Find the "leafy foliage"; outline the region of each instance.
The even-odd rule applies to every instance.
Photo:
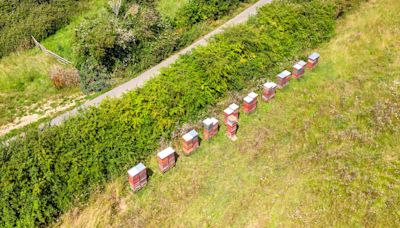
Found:
[[[32,35],[39,40],[43,39],[54,33],[68,22],[70,18],[78,12],[81,7],[78,0],[34,0],[30,1],[1,1],[0,6],[0,58],[18,49],[24,49],[32,46],[30,35]]]
[[[333,5],[316,1],[298,4],[275,2],[261,9],[258,15],[246,24],[231,29],[219,36],[207,46],[196,49],[189,55],[183,56],[176,64],[162,72],[160,76],[150,81],[142,88],[126,94],[122,99],[109,100],[77,117],[67,121],[61,126],[48,129],[41,132],[32,131],[27,133],[26,138],[12,142],[10,146],[1,148],[2,154],[0,162],[0,201],[1,213],[0,226],[29,226],[44,225],[53,221],[56,216],[70,208],[74,202],[84,201],[91,191],[101,186],[108,180],[124,172],[129,166],[144,159],[156,149],[161,138],[169,138],[176,127],[190,119],[195,119],[210,106],[214,104],[230,90],[239,90],[245,87],[252,79],[263,78],[274,75],[290,60],[299,54],[306,48],[310,48],[330,38],[333,32],[335,23],[335,9]],[[92,52],[102,57],[102,52]]]

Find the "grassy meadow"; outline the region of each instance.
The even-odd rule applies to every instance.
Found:
[[[152,171],[148,185],[136,194],[131,192],[125,176],[109,184],[105,192],[96,194],[84,208],[77,208],[64,215],[56,226],[67,227],[128,227],[159,226],[194,227],[204,226],[221,227],[231,226],[268,227],[306,226],[321,227],[329,226],[346,227],[376,226],[381,227],[400,227],[400,146],[398,142],[400,135],[400,40],[400,18],[396,16],[400,10],[400,2],[396,0],[379,0],[366,3],[340,21],[333,39],[318,49],[322,57],[318,67],[298,81],[291,80],[289,87],[279,91],[276,98],[268,104],[259,99],[258,111],[250,115],[242,114],[239,123],[238,141],[232,143],[224,134],[224,126],[216,138],[208,142],[203,142],[200,149],[189,157],[180,156],[174,169],[163,175],[158,171],[155,156],[146,163]],[[227,100],[211,111],[221,113],[223,108],[234,100]],[[173,142],[174,147],[179,148],[179,142]]]

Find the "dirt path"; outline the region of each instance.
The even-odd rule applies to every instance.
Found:
[[[132,90],[142,86],[146,81],[158,75],[163,67],[167,67],[175,62],[180,56],[190,52],[192,50],[198,46],[202,46],[207,44],[209,39],[215,35],[223,32],[227,28],[247,21],[249,18],[257,13],[257,9],[264,5],[272,2],[272,0],[261,0],[256,3],[232,19],[228,21],[222,25],[188,47],[171,56],[157,65],[151,68],[135,78],[115,88],[110,91],[103,94],[92,100],[88,101],[82,105],[53,119],[50,124],[52,126],[59,125],[65,120],[72,116],[76,115],[79,111],[91,106],[96,106],[100,104],[105,98],[116,98],[120,97],[125,93]]]

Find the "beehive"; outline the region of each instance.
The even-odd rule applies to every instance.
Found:
[[[203,121],[204,130],[203,128],[203,138],[204,140],[208,140],[215,136],[218,132],[219,127],[218,124],[218,120],[214,118],[208,118]]]
[[[182,137],[182,146],[183,152],[187,155],[189,155],[195,150],[199,147],[199,142],[198,133],[194,130],[192,130],[186,134]]]
[[[146,168],[141,162],[134,167],[129,170],[128,171],[128,179],[130,186],[133,191],[136,191],[144,187],[147,183],[147,173]]]
[[[239,118],[239,105],[238,105],[234,103],[233,103],[228,107],[233,110],[233,115],[238,118]]]
[[[319,61],[320,55],[320,54],[315,52],[311,54],[308,58],[307,67],[308,69],[312,69],[317,65]]]
[[[288,85],[291,75],[292,74],[288,71],[286,70],[277,75],[278,81],[277,85],[279,86],[277,87],[281,89]]]
[[[257,105],[257,100],[258,94],[251,92],[242,100],[244,100],[243,105],[244,112],[247,113],[253,112],[256,109]]]
[[[175,166],[176,162],[175,151],[172,147],[169,147],[165,149],[157,154],[157,158],[160,171],[164,173],[170,169]]]
[[[225,119],[224,117],[224,122],[226,125],[227,121],[227,118],[232,115],[233,115],[234,111],[230,108],[229,107],[224,110],[224,115]]]
[[[230,139],[234,140],[236,139],[236,135],[237,131],[238,120],[236,116],[231,115],[231,116],[228,117],[226,127],[227,125],[227,135]]]
[[[293,67],[293,71],[292,74],[293,78],[297,79],[301,77],[303,75],[305,71],[305,67],[307,63],[301,60],[302,61],[297,62]]]
[[[265,101],[269,101],[270,100],[274,97],[275,97],[276,87],[277,89],[277,84],[273,82],[268,82],[263,85],[264,90],[263,91],[262,97]]]

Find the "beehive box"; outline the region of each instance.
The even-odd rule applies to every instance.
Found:
[[[238,122],[238,118],[232,115],[230,117],[229,115],[226,126],[227,127],[227,131],[226,133],[229,138],[231,138],[231,139],[236,137]]]
[[[157,154],[157,157],[159,168],[162,173],[164,173],[170,169],[175,166],[176,162],[175,150],[171,147],[169,147],[165,149]]]
[[[183,134],[182,141],[182,148],[185,155],[189,155],[195,150],[199,147],[199,141],[198,134],[195,130],[191,130],[191,131],[184,135]]]
[[[129,170],[128,171],[128,179],[130,186],[133,191],[137,191],[142,188],[147,184],[147,171],[145,166],[141,163],[139,163],[134,167]]]
[[[203,121],[204,130],[203,128],[203,138],[204,140],[208,140],[215,136],[218,132],[219,127],[218,124],[218,120],[214,118],[208,118]]]
[[[257,100],[258,94],[254,93],[256,92],[251,92],[242,100],[244,100],[243,104],[243,108],[245,113],[250,113],[254,111],[256,109],[257,105]]]
[[[291,76],[291,72],[290,72],[286,70],[277,75],[278,83],[277,82],[278,88],[280,88],[281,89],[287,86],[289,82]]]
[[[224,110],[224,115],[225,119],[224,117],[224,122],[226,125],[228,117],[232,115],[233,115],[234,111],[230,108],[229,107]]]
[[[293,78],[297,79],[301,77],[303,75],[305,71],[305,67],[307,63],[301,60],[302,61],[297,62],[293,67],[293,71],[292,74]]]
[[[317,65],[319,61],[320,55],[320,54],[315,52],[311,54],[308,58],[307,67],[308,69],[312,69]]]
[[[265,101],[269,101],[270,100],[274,97],[276,92],[277,84],[273,82],[268,82],[263,84],[263,92],[262,97]]]
[[[233,115],[237,118],[239,118],[239,105],[238,105],[234,103],[233,102],[230,106],[229,104],[229,108],[233,110]]]

